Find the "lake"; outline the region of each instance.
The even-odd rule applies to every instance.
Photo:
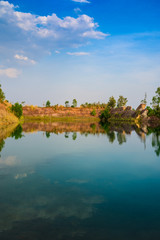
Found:
[[[28,123],[18,127],[10,134],[6,131],[8,138],[1,139],[0,176],[0,240],[54,240],[58,239],[91,240],[148,240],[152,239],[156,240],[160,240],[160,138],[159,131],[149,132],[145,129],[140,129],[134,126],[104,126],[103,128],[97,124],[86,124],[53,123],[49,124],[37,123]]]

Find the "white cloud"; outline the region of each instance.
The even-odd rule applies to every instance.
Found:
[[[90,1],[86,0],[73,0],[71,1],[82,3],[90,3]]]
[[[92,30],[88,31],[87,31],[82,34],[83,37],[91,38],[96,39],[102,39],[106,37],[106,36],[110,36],[110,34],[105,34],[101,32]]]
[[[0,69],[0,76],[5,76],[11,78],[17,78],[20,73],[21,72],[14,68],[8,68],[6,69]]]
[[[67,52],[68,55],[77,56],[86,56],[91,54],[87,52],[86,52]]]
[[[14,57],[16,59],[22,61],[28,62],[32,64],[36,64],[37,63],[33,60],[28,58],[28,57],[21,55],[16,54]]]
[[[80,8],[76,8],[75,7],[74,12],[79,13],[77,12],[81,12],[81,9]]]
[[[94,38],[98,39],[103,38],[108,35],[96,30],[98,25],[95,21],[94,23],[94,18],[88,16],[84,14],[79,16],[76,18],[68,16],[63,18],[59,18],[54,12],[52,15],[44,16],[40,16],[29,13],[20,12],[16,10],[13,4],[11,4],[7,1],[0,1],[0,18],[3,22],[0,33],[2,41],[4,34],[10,36],[11,42],[14,36],[14,40],[19,40],[27,41],[31,46],[31,42],[39,45],[43,44],[44,47],[44,39],[50,44],[46,45],[46,46],[54,47],[55,44],[64,46],[65,45],[71,45],[84,42],[86,38]],[[89,2],[84,0],[79,1],[82,2]],[[78,8],[77,11],[81,11]]]
[[[55,51],[56,54],[60,54],[60,51],[56,50]]]

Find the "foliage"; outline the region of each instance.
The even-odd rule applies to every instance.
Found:
[[[77,100],[75,99],[73,99],[72,103],[72,107],[77,107]]]
[[[155,110],[148,106],[146,108],[148,111],[148,116],[155,116],[156,112],[155,114]]]
[[[91,112],[91,115],[94,116],[96,115],[96,110],[94,108]]]
[[[46,103],[46,107],[50,107],[51,105],[50,101],[48,100]]]
[[[68,107],[69,107],[69,101],[65,101],[65,106]]]
[[[16,117],[20,118],[21,117],[23,112],[22,108],[22,104],[19,104],[18,102],[16,103],[15,104],[11,106],[11,110],[14,114]]]
[[[0,142],[0,153],[4,147],[5,143],[6,142],[2,139]]]
[[[101,122],[107,122],[110,117],[111,117],[110,112],[108,108],[107,108],[103,111],[102,111],[100,116]]]
[[[155,115],[159,117],[160,117],[160,87],[158,87],[155,93],[156,93],[156,97],[155,95],[152,99],[152,103],[151,104],[153,108],[155,111]]]
[[[101,108],[99,109],[107,107],[107,104],[105,103],[101,103],[99,102],[95,103],[97,102],[91,103],[86,102],[85,104],[81,104],[81,107],[86,108],[94,108],[98,109]]]
[[[128,101],[126,97],[125,99],[122,95],[120,95],[117,101],[117,107],[121,107],[125,106]]]
[[[147,102],[147,94],[145,92],[145,96],[143,100],[141,100],[141,104],[145,104],[146,106]]]
[[[114,108],[116,105],[116,101],[114,97],[112,95],[109,99],[108,103],[107,104],[108,108]]]
[[[3,102],[5,99],[5,95],[1,88],[1,83],[0,86],[0,102]]]

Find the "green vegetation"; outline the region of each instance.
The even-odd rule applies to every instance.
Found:
[[[155,93],[156,93],[156,97],[155,95],[152,99],[152,103],[151,104],[153,108],[154,112],[156,116],[160,117],[160,87],[158,87]]]
[[[84,108],[92,108],[99,109],[107,107],[107,104],[105,103],[99,103],[101,102],[95,103],[97,102],[92,103],[88,103],[86,102],[85,104],[81,104],[81,107]]]
[[[145,104],[146,106],[147,102],[147,93],[145,93],[145,96],[143,100],[141,100],[141,104]]]
[[[22,108],[22,104],[19,104],[18,102],[16,103],[15,104],[11,106],[11,110],[14,114],[14,115],[20,119],[22,115],[23,111]]]
[[[0,86],[0,102],[2,103],[5,99],[5,95],[1,88],[1,83]]]
[[[51,105],[50,101],[48,100],[46,103],[46,107],[50,107]]]
[[[117,105],[118,109],[120,107],[126,106],[127,101],[128,102],[127,98],[125,98],[121,95],[120,95],[117,101]]]
[[[65,106],[68,107],[69,107],[69,101],[65,101]]]
[[[100,116],[101,123],[102,122],[105,123],[103,122],[108,122],[108,120],[111,116],[110,111],[107,107],[104,111],[103,110]]]
[[[116,101],[114,97],[112,95],[109,99],[108,103],[107,104],[107,108],[114,108],[116,105]]]
[[[96,116],[96,110],[94,108],[91,112],[91,114],[92,116]]]
[[[72,107],[77,107],[77,101],[78,100],[74,99],[73,99],[71,108]]]

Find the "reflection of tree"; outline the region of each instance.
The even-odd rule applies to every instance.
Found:
[[[107,132],[106,132],[110,143],[113,143],[115,139],[115,135],[114,131],[109,131]]]
[[[96,125],[95,124],[91,124],[90,126],[94,132],[96,129]]]
[[[72,136],[72,139],[75,140],[76,140],[77,136],[77,133],[75,131]]]
[[[155,152],[157,156],[160,156],[160,133],[156,132],[155,131],[152,135],[152,145],[155,149]]]
[[[126,137],[125,133],[118,132],[117,135],[117,139],[119,143],[119,145],[122,145],[125,141],[126,143]]]
[[[49,138],[50,136],[50,132],[46,132],[46,137]]]
[[[111,130],[110,129],[110,124],[108,123],[101,123],[101,126],[105,131],[110,143],[113,143],[115,139],[115,132]]]
[[[5,143],[6,142],[2,139],[0,142],[0,153],[4,147]],[[1,155],[0,154],[0,156],[1,156]]]
[[[11,137],[14,137],[16,140],[23,137],[24,135],[22,133],[22,126],[20,125],[18,125],[13,132],[12,131]]]
[[[69,138],[69,133],[67,132],[65,132],[65,138]]]

